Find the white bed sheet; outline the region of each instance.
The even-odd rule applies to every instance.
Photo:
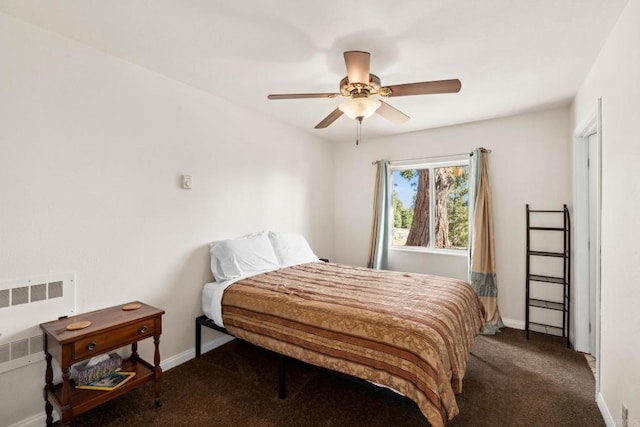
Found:
[[[204,314],[209,318],[213,320],[215,324],[221,327],[225,327],[222,318],[222,297],[225,289],[232,284],[240,280],[260,274],[279,269],[280,268],[275,268],[275,269],[258,272],[233,279],[217,282],[211,282],[204,285],[202,295],[202,306]]]
[[[227,280],[229,281],[215,282],[211,282],[204,285],[202,296],[202,308],[205,315],[214,321],[217,326],[224,327],[222,319],[221,301],[224,290],[235,281],[233,280]]]

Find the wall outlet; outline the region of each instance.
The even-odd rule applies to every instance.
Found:
[[[624,403],[622,405],[621,421],[622,419],[622,427],[628,427],[628,409]]]

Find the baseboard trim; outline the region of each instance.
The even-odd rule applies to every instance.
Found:
[[[41,427],[46,424],[46,416],[43,410],[42,414],[38,414],[18,422],[9,426],[10,427]],[[54,414],[53,420],[54,422],[58,421],[59,417],[58,417],[56,412],[54,410]]]
[[[607,405],[601,393],[598,393],[597,398],[597,403],[604,420],[607,427],[616,427],[622,425],[621,420],[617,420],[621,422],[616,422],[616,421],[611,414]]]
[[[525,322],[523,321],[504,318],[503,317],[503,322],[506,327],[523,330],[525,329]]]
[[[170,357],[162,361],[161,365],[164,372],[172,368],[180,365],[194,358],[195,358],[195,347],[178,354]],[[202,353],[206,352],[223,345],[234,339],[234,337],[227,335],[221,335],[208,342],[202,344]]]
[[[165,371],[180,365],[194,358],[195,358],[195,346],[193,348],[179,354],[170,357],[161,361],[161,368]],[[7,427],[40,427],[46,423],[46,414],[43,412],[18,422]],[[202,344],[202,353],[212,350],[233,340],[234,337],[227,335],[221,335],[211,340]],[[53,415],[54,422],[58,421],[59,417],[55,409]]]

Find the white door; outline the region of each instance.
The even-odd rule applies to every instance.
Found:
[[[596,359],[596,385],[595,392],[596,398],[600,391],[600,297],[601,293],[600,273],[601,269],[600,252],[602,189],[601,184],[602,130],[601,120],[602,102],[599,98],[593,115],[574,131],[574,203],[573,234],[575,243],[574,252],[574,275],[572,281],[572,296],[574,312],[574,346],[576,350],[594,355]]]
[[[589,135],[588,140],[589,147],[588,176],[589,219],[589,290],[590,338],[589,353],[596,356],[596,326],[597,292],[599,279],[600,263],[599,232],[598,221],[600,206],[600,155],[598,147],[598,133]]]

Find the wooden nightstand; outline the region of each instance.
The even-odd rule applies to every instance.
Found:
[[[60,413],[62,426],[69,426],[74,417],[92,408],[153,380],[156,406],[160,406],[159,396],[162,371],[160,366],[159,341],[162,330],[162,316],[165,311],[140,303],[141,307],[134,310],[125,311],[121,305],[41,324],[41,328],[44,332],[44,346],[47,365],[46,370],[44,394],[47,426],[52,426],[52,413],[53,407]],[[132,356],[123,362],[122,370],[136,372],[136,376],[120,387],[110,391],[103,391],[76,389],[74,384],[70,381],[70,368],[72,364],[131,344]],[[140,358],[137,351],[137,342],[150,337],[154,339],[155,349],[153,365]],[[53,385],[52,357],[57,360],[62,370],[62,384]],[[84,329],[72,331],[66,329],[67,325],[87,320],[92,324]]]

